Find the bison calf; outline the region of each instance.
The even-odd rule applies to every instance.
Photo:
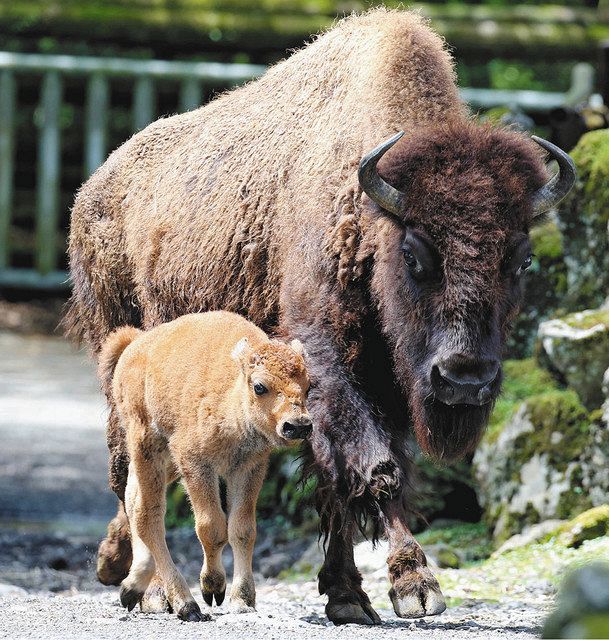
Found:
[[[244,318],[226,311],[187,315],[143,333],[132,327],[122,327],[109,336],[100,353],[100,377],[113,396],[130,459],[125,499],[134,556],[128,576],[121,582],[121,604],[131,610],[143,596],[156,573],[165,590],[168,603],[181,619],[192,621],[210,619],[201,612],[181,574],[174,565],[166,545],[164,523],[166,485],[181,476],[194,510],[197,534],[205,553],[200,579],[203,598],[209,605],[223,602],[227,580],[220,556],[227,540],[234,552],[234,575],[230,601],[241,609],[255,606],[255,588],[252,571],[252,556],[256,533],[255,508],[272,447],[305,437],[311,431],[311,422],[304,403],[309,386],[301,342],[293,341],[290,346],[268,338],[265,333]],[[228,519],[222,509],[219,491],[219,477],[226,479]]]

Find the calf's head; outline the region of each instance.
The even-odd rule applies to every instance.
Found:
[[[307,437],[312,429],[312,422],[306,407],[306,398],[310,384],[304,361],[304,352],[302,344],[297,340],[292,341],[290,345],[274,340],[252,346],[246,337],[237,343],[231,355],[240,366],[241,388],[244,395],[243,402],[252,425],[266,435],[276,444],[286,444],[286,441],[296,441]]]
[[[521,299],[523,275],[533,260],[528,229],[571,188],[576,173],[568,156],[549,143],[535,137],[533,142],[519,133],[461,122],[422,128],[395,147],[377,166],[377,162],[400,139],[400,133],[370,152],[360,163],[360,183],[367,196],[368,215],[384,220],[375,226],[375,255],[370,290],[379,310],[381,327],[393,351],[394,371],[407,397],[417,439],[424,450],[438,458],[455,458],[472,450],[480,438],[501,385],[501,353]],[[548,182],[540,146],[558,160],[559,172]]]

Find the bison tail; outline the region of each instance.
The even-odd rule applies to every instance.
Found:
[[[99,355],[98,364],[98,375],[103,389],[109,398],[112,385],[112,381],[117,362],[124,351],[143,331],[131,326],[124,326],[112,332],[107,338],[103,344]]]

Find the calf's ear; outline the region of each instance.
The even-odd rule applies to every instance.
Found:
[[[247,337],[244,337],[236,343],[231,353],[231,357],[238,363],[243,367],[245,367],[252,360],[253,350],[251,346]]]
[[[291,341],[290,346],[292,349],[294,351],[299,355],[303,357],[305,356],[305,350],[303,344],[297,339],[295,339]]]

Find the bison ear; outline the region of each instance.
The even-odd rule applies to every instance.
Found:
[[[305,357],[305,350],[303,344],[297,339],[295,339],[291,341],[290,346],[294,352],[295,351],[299,356]]]
[[[243,366],[247,364],[251,361],[253,354],[253,350],[246,336],[237,342],[231,353],[231,357],[239,364]]]

